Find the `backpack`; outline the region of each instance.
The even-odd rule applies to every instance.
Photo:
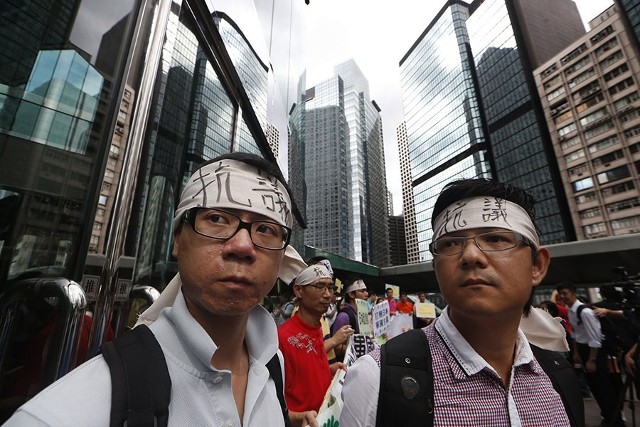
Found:
[[[633,327],[632,322],[622,319],[615,319],[607,317],[602,317],[596,316],[600,323],[601,331],[604,336],[602,344],[603,348],[609,356],[619,357],[621,351],[627,352],[636,342],[636,334],[630,329]],[[594,308],[585,304],[577,306],[577,311],[578,325],[582,325],[582,313],[585,308]]]
[[[376,422],[376,426],[429,427],[434,426],[434,394],[432,360],[428,339],[422,329],[414,329],[397,336],[382,346],[380,350],[380,384]],[[561,353],[545,350],[530,344],[535,357],[552,382],[555,390],[561,397],[571,426],[584,427],[584,404],[577,379],[572,367]]]
[[[110,426],[115,427],[130,426],[167,426],[168,422],[171,382],[163,351],[154,335],[146,325],[140,325],[118,337],[113,341],[104,343],[101,348],[102,354],[110,369],[112,384],[112,402],[110,420]],[[277,354],[265,365],[274,382],[285,422],[285,427],[291,427],[283,391],[282,370]]]

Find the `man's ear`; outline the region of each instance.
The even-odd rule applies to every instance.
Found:
[[[173,239],[172,256],[176,257],[177,259],[179,250],[178,243],[178,231],[175,231],[173,235]]]
[[[294,284],[293,286],[293,290],[294,294],[297,298],[301,298],[302,296],[302,286],[298,285],[299,284]]]
[[[540,247],[536,249],[536,257],[532,267],[532,284],[534,287],[539,285],[545,277],[547,273],[550,263],[550,255],[548,249],[545,247]]]

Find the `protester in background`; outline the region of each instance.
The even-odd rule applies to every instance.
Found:
[[[523,315],[532,317],[562,335],[562,328],[547,314],[531,307],[532,291],[545,277],[550,262],[549,251],[541,246],[533,224],[534,198],[523,190],[504,184],[483,179],[466,179],[447,184],[435,203],[432,220],[433,240],[430,246],[436,278],[448,306],[432,324],[416,333],[424,333],[429,343],[433,374],[434,399],[423,405],[433,404],[434,425],[502,426],[507,425],[538,426],[568,426],[570,421],[562,399],[541,367],[519,326]],[[377,399],[380,391],[380,351],[375,351],[358,359],[347,374],[342,395],[344,402],[340,423],[341,427],[388,425],[393,418],[417,416],[406,408],[407,395],[418,398],[413,391],[422,392],[428,385],[420,385],[414,377],[399,378],[405,398],[399,397],[392,402]],[[572,381],[568,383],[575,397],[579,416],[583,417],[583,407],[576,384]],[[385,345],[412,335],[402,334]],[[565,370],[571,374],[572,367],[565,363]],[[376,419],[380,408],[381,420]]]
[[[419,317],[417,312],[418,304],[414,304],[414,328],[419,329],[427,326],[434,320],[429,318]],[[425,292],[419,292],[418,297],[419,303],[427,303],[426,295]]]
[[[368,311],[370,315],[375,305],[377,300],[377,296],[375,292],[369,292],[369,295],[367,301]]]
[[[397,302],[393,295],[393,289],[391,288],[387,288],[385,292],[386,294],[386,298],[387,300],[389,305],[390,315],[393,316],[396,314],[397,308]]]
[[[366,300],[368,295],[367,288],[363,280],[356,280],[345,289],[344,303],[340,310],[332,327],[332,335],[334,336],[345,326],[349,324],[355,333],[360,333],[358,321],[358,314],[357,310],[356,299]],[[335,348],[337,360],[343,361],[346,350],[346,343],[339,345]]]
[[[603,346],[604,336],[602,332],[600,322],[593,310],[578,299],[575,286],[567,281],[557,284],[558,298],[564,302],[569,309],[569,316],[574,332],[574,363],[582,365],[589,388],[600,408],[603,417],[608,426],[624,426],[625,424],[621,417],[621,413],[616,409],[619,392],[617,385],[612,380],[609,374],[609,358]]]
[[[273,380],[266,365],[278,352],[277,329],[268,311],[258,304],[272,288],[279,274],[285,280],[292,263],[303,260],[288,245],[292,227],[291,200],[288,188],[277,166],[255,155],[243,153],[231,153],[217,158],[200,166],[187,181],[173,220],[174,239],[173,254],[177,259],[178,273],[153,305],[139,319],[149,325],[164,354],[171,381],[168,425],[236,426],[263,425],[283,426],[285,421]],[[103,356],[99,355],[57,381],[18,410],[6,425],[14,426],[41,425],[95,426],[109,424],[112,398],[111,374]],[[314,411],[301,414],[290,413],[294,425],[316,425]],[[128,424],[119,420],[110,420],[113,425]]]
[[[397,302],[396,309],[398,313],[407,314],[412,314],[414,309],[414,304],[409,300],[406,292],[401,292],[400,295],[400,300],[401,301]]]
[[[278,329],[279,347],[284,357],[285,367],[285,396],[289,409],[297,412],[318,411],[336,370],[345,367],[344,363],[337,362],[330,366],[328,361],[320,319],[325,313],[335,289],[332,275],[324,265],[316,264],[305,268],[294,281],[293,289],[298,301],[298,311]],[[340,329],[332,339],[339,340],[339,344],[345,344],[353,333],[350,326]]]

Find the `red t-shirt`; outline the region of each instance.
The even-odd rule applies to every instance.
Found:
[[[399,301],[396,306],[397,312],[405,314],[412,314],[413,312],[413,305],[410,301],[402,302],[404,301]]]
[[[284,357],[285,375],[285,397],[288,407],[291,411],[300,412],[311,410],[318,411],[322,403],[325,394],[331,382],[331,375],[328,361],[324,346],[323,335],[321,326],[313,327],[305,323],[297,313],[278,328],[279,347]]]

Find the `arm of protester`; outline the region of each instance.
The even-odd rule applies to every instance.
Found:
[[[350,325],[345,325],[337,330],[334,335],[330,338],[324,341],[324,346],[326,353],[334,349],[338,346],[347,344],[350,336],[353,335],[354,331]]]
[[[595,314],[599,317],[610,317],[625,318],[625,313],[621,310],[612,310],[605,308],[598,307],[594,307],[593,310]]]
[[[299,412],[289,411],[289,418],[291,422],[291,427],[304,427],[308,426],[313,427],[319,427],[316,420],[317,416],[317,411],[311,411]]]
[[[330,369],[332,377],[334,376],[336,372],[340,369],[344,370],[346,373],[347,369],[347,365],[342,362],[337,362],[330,364]]]

